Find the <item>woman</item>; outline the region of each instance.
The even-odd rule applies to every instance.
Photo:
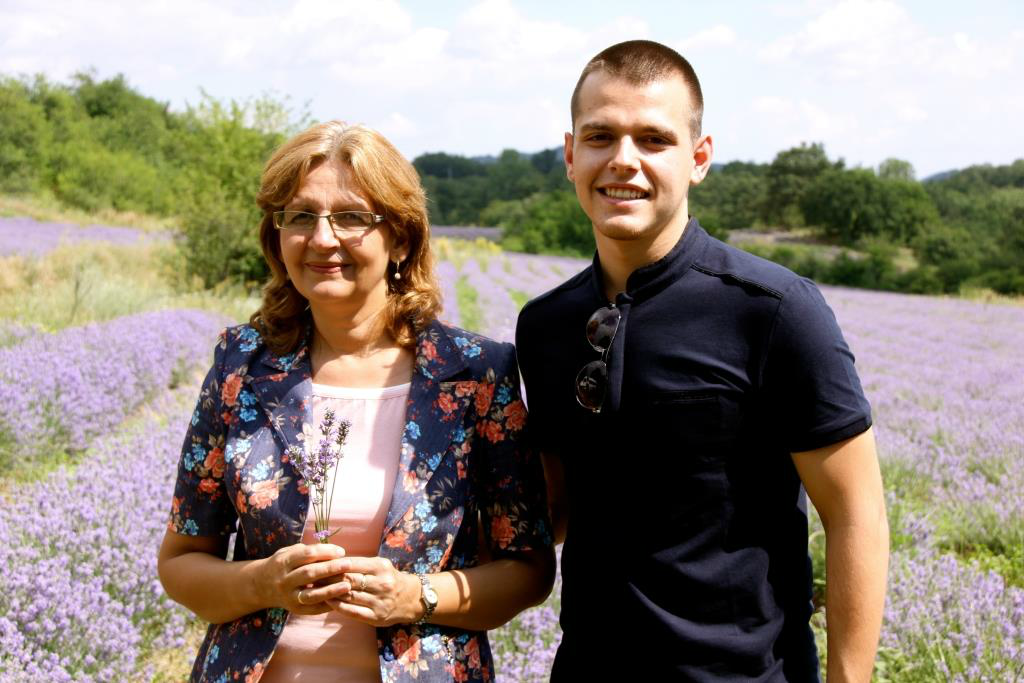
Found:
[[[166,593],[211,624],[193,667],[192,681],[468,681],[492,679],[493,669],[485,632],[546,598],[553,580],[553,557],[539,462],[521,444],[525,417],[513,348],[439,323],[440,298],[433,274],[424,194],[413,167],[378,132],[330,121],[303,132],[277,149],[264,170],[258,202],[264,213],[259,236],[272,275],[251,323],[224,331],[183,446],[169,524],[157,563]],[[327,409],[352,425],[327,489],[334,490],[329,542],[317,544],[308,483],[301,478],[294,454],[314,454],[324,436],[317,430]],[[238,533],[233,561],[224,560],[236,522]]]

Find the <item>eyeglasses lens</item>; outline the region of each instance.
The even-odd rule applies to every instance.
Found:
[[[280,211],[274,213],[275,226],[282,229],[302,231],[315,229],[321,216],[313,213],[300,211]],[[374,218],[373,214],[368,212],[346,211],[329,214],[328,219],[333,228],[337,230],[350,231],[365,230],[373,224]]]
[[[283,227],[290,229],[308,229],[315,226],[319,217],[313,214],[301,212],[284,212]]]
[[[577,375],[576,382],[576,391],[577,399],[582,406],[594,412],[599,412],[604,401],[607,388],[607,364],[602,360],[595,360],[584,366]]]
[[[620,312],[613,306],[599,308],[589,319],[586,328],[586,339],[593,349],[602,354],[602,358],[588,363],[579,371],[576,380],[576,397],[580,405],[596,413],[600,412],[607,392],[608,382],[608,370],[605,356],[617,331],[620,320]]]
[[[371,213],[357,212],[339,212],[331,215],[334,227],[347,230],[361,230],[370,226],[373,219]]]
[[[592,315],[588,321],[586,331],[587,340],[596,351],[603,353],[608,349],[615,335],[621,316],[616,308],[601,308]]]

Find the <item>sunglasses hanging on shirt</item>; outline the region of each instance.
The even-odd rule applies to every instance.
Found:
[[[596,310],[590,317],[586,326],[586,338],[591,347],[601,355],[600,359],[588,363],[578,372],[575,382],[576,397],[579,404],[594,413],[600,413],[607,393],[608,385],[608,374],[607,359],[609,350],[618,328],[621,316],[614,304]]]

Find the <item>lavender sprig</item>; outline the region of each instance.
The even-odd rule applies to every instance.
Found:
[[[326,490],[329,471],[343,458],[342,449],[347,439],[351,423],[347,420],[337,420],[334,411],[328,407],[325,412],[320,426],[321,438],[314,449],[291,446],[288,450],[290,457],[295,464],[309,489],[314,516],[315,535],[320,543],[326,543],[340,528],[330,531],[329,526],[329,517],[332,505],[336,478],[332,480],[330,494]]]

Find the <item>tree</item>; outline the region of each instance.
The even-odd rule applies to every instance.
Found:
[[[531,161],[524,157],[518,152],[512,149],[505,149],[499,156],[496,162],[487,168],[487,176],[496,198],[504,200],[525,198],[543,189],[543,177]]]
[[[908,244],[930,223],[938,221],[938,214],[928,195],[918,182],[898,180],[881,180],[871,170],[862,169],[842,170],[834,169],[822,174],[806,188],[801,203],[805,222],[821,227],[827,235],[837,238],[844,244],[853,245],[867,237],[882,237],[900,244]]]
[[[910,162],[894,158],[888,158],[879,165],[878,172],[878,176],[883,179],[911,181],[915,180],[915,172],[913,166]]]
[[[208,287],[227,279],[243,282],[255,282],[265,278],[266,268],[261,255],[257,228],[261,214],[254,201],[265,161],[283,140],[282,132],[263,132],[249,125],[256,101],[223,103],[204,94],[204,99],[198,106],[190,108],[185,118],[188,133],[182,153],[187,160],[184,174],[185,200],[181,206],[182,218],[181,249],[186,256],[190,274],[199,276]],[[265,115],[268,104],[263,103],[261,112]]]
[[[581,208],[574,193],[566,191],[552,191],[535,194],[524,200],[495,202],[482,215],[483,219],[503,227],[503,246],[511,250],[532,253],[557,252],[588,256],[593,253],[594,247],[592,224]]]
[[[15,192],[28,192],[37,189],[44,176],[51,141],[50,130],[44,108],[31,100],[29,89],[24,83],[11,79],[1,79],[0,84],[0,189]]]
[[[768,179],[768,191],[762,214],[765,222],[790,227],[802,224],[801,203],[805,190],[820,175],[829,169],[842,168],[842,161],[833,164],[827,159],[822,143],[803,144],[778,153],[769,168]]]
[[[413,160],[413,165],[421,176],[433,176],[438,178],[455,179],[478,175],[485,175],[486,167],[480,162],[461,156],[439,152],[437,153],[425,153]]]
[[[767,196],[766,166],[741,162],[732,162],[720,167],[713,167],[701,183],[689,189],[690,211],[699,218],[702,226],[717,237],[724,239],[728,231],[752,227],[758,220]]]

